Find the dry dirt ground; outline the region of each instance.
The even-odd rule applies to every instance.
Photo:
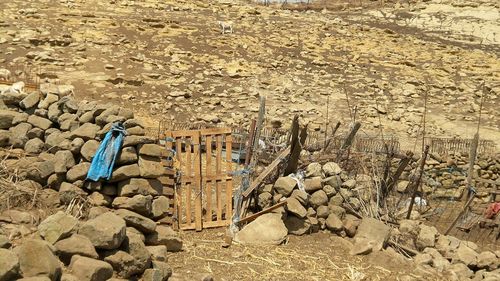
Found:
[[[278,246],[254,246],[248,247],[234,244],[229,248],[221,248],[224,241],[223,230],[205,230],[201,233],[189,232],[182,233],[185,244],[185,252],[171,254],[168,259],[168,263],[173,266],[174,277],[181,276],[187,280],[194,280],[205,275],[211,275],[217,280],[341,280],[404,280],[410,276],[414,278],[410,280],[442,280],[441,276],[430,276],[416,270],[414,264],[390,248],[382,252],[373,253],[368,256],[353,256],[349,254],[351,242],[342,238],[326,233],[318,233],[302,236],[290,236],[287,244]]]
[[[499,37],[499,3],[492,0],[474,1],[434,0],[405,2],[354,1],[318,1],[309,12],[301,5],[295,11],[290,4],[284,9],[279,5],[264,7],[245,1],[182,1],[177,0],[111,1],[84,0],[36,1],[9,0],[0,2],[0,66],[14,68],[28,65],[40,72],[42,77],[76,86],[76,95],[82,99],[98,99],[134,108],[150,126],[157,127],[160,120],[183,122],[212,122],[246,126],[256,114],[259,95],[267,95],[267,121],[279,120],[288,125],[293,115],[300,114],[303,122],[313,129],[324,130],[329,96],[329,122],[333,124],[338,120],[348,123],[355,119],[363,123],[362,133],[370,136],[397,135],[404,144],[414,144],[414,138],[422,133],[425,93],[428,93],[426,136],[456,136],[469,139],[475,132],[481,98],[480,84],[484,81],[491,90],[485,98],[481,127],[482,137],[500,142],[498,105],[500,88]],[[221,35],[217,20],[232,21],[234,34]]]

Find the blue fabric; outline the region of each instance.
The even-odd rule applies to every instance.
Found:
[[[106,135],[104,139],[101,143],[92,160],[91,165],[87,174],[87,180],[95,181],[99,181],[101,179],[110,180],[112,175],[114,164],[120,153],[123,142],[124,137],[126,133],[125,129],[121,123],[115,123],[110,130]]]

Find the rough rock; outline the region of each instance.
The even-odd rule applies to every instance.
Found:
[[[373,251],[380,251],[385,245],[389,238],[390,232],[390,227],[386,225],[382,222],[373,218],[363,218],[358,228],[357,233],[354,239],[365,239],[369,241],[373,241],[373,248],[372,246]]]
[[[144,144],[140,146],[139,151],[139,155],[143,155],[155,157],[159,158],[161,155],[162,147],[156,144]]]
[[[480,253],[477,257],[477,264],[478,268],[485,269],[492,271],[498,268],[498,267],[500,263],[500,258],[496,256],[493,252],[489,251],[485,251]]]
[[[151,255],[152,260],[156,261],[160,261],[164,262],[167,261],[167,247],[164,245],[159,245],[155,246],[148,246],[146,247],[149,252]]]
[[[126,252],[121,250],[117,250],[110,253],[105,254],[104,261],[110,264],[120,277],[125,278],[129,278],[134,275],[142,273],[141,269],[136,260],[133,256]]]
[[[460,262],[470,267],[476,266],[478,261],[478,253],[474,250],[469,247],[465,244],[461,243],[454,255],[451,262],[455,263]]]
[[[139,165],[135,164],[129,164],[131,165],[120,166],[122,167],[115,168],[113,172],[112,171],[112,176],[110,182],[115,182],[122,181],[127,179],[140,177],[140,170]]]
[[[272,213],[262,215],[255,220],[248,224],[235,235],[235,241],[244,244],[266,244],[277,245],[282,243],[286,237],[288,230],[282,220],[281,215]]]
[[[76,163],[72,152],[68,150],[63,150],[55,152],[54,167],[56,173],[66,173],[71,167],[75,166]]]
[[[124,197],[128,197],[133,196],[137,194],[148,195],[153,195],[153,196],[161,194],[163,187],[160,181],[153,179],[132,178],[118,183],[118,195]]]
[[[165,170],[160,160],[160,159],[161,158],[144,155],[140,155],[138,163],[140,171],[140,176],[144,178],[157,178],[163,175]]]
[[[324,173],[328,177],[336,175],[339,175],[342,171],[342,169],[337,163],[333,162],[326,162],[328,163],[324,164],[322,168]]]
[[[307,214],[307,211],[301,203],[296,199],[292,197],[290,198],[288,198],[287,201],[286,210],[291,213],[295,215],[300,218],[305,218]]]
[[[34,126],[35,127],[37,127],[43,130],[46,130],[52,126],[52,121],[49,120],[45,118],[34,115],[30,115],[28,118],[27,122]]]
[[[327,217],[326,222],[326,227],[331,231],[337,233],[343,230],[343,225],[342,221],[338,216],[334,214],[331,214]]]
[[[61,275],[61,267],[58,258],[54,255],[52,246],[45,241],[29,239],[28,240],[24,240],[22,244],[14,249],[14,252],[18,255],[20,267],[20,272],[23,277],[46,276],[53,280],[58,280]]]
[[[19,260],[15,253],[12,252],[8,250],[0,248],[0,281],[5,281],[16,280],[18,276],[20,268],[19,261]]]
[[[82,256],[74,255],[71,260],[69,268],[72,272],[72,274],[82,281],[105,281],[110,279],[113,275],[113,268],[109,263],[102,261]]]
[[[435,245],[436,238],[438,234],[437,228],[424,225],[420,225],[420,229],[416,242],[417,249],[423,250],[424,248],[429,247],[434,247]]]
[[[350,252],[351,255],[364,255],[368,254],[372,252],[373,248],[374,241],[366,239],[358,239],[360,240],[356,240]]]
[[[146,236],[146,245],[166,245],[168,252],[177,252],[182,250],[183,242],[175,231],[171,228],[167,226],[158,225],[153,233]]]
[[[156,228],[156,223],[152,220],[139,214],[129,210],[123,209],[119,209],[115,211],[116,214],[125,220],[127,226],[130,226],[135,228],[139,230],[144,233],[153,233]]]
[[[327,205],[328,201],[328,197],[324,191],[322,190],[318,190],[312,194],[309,200],[310,205],[315,209],[322,205]]]
[[[112,205],[115,209],[125,209],[130,210],[145,216],[149,216],[152,211],[152,200],[154,198],[150,195],[145,196],[145,195],[138,194],[130,198],[128,197],[117,197],[113,200]],[[168,209],[168,203],[167,206]]]
[[[445,276],[447,276],[448,280],[458,280],[456,281],[463,280],[467,280],[474,275],[473,271],[468,268],[465,264],[461,263],[457,263],[453,264],[450,264],[446,269],[444,273]]]
[[[163,217],[167,215],[169,211],[170,202],[168,198],[164,196],[159,196],[153,200],[152,205],[151,214],[154,219],[158,219]]]
[[[304,180],[304,188],[306,192],[311,193],[322,188],[322,182],[321,177],[312,177],[314,178],[309,178]]]
[[[78,224],[78,220],[72,216],[65,213],[60,211],[55,214],[48,217],[38,225],[38,231],[43,238],[50,243],[53,244],[60,240],[69,236],[74,232]]]
[[[75,234],[70,237],[66,239],[61,240],[54,244],[54,246],[56,249],[57,253],[62,261],[66,264],[70,263],[72,256],[76,255],[83,256],[95,259],[99,257],[91,241],[85,236],[77,234]]]
[[[92,219],[82,224],[78,232],[80,234],[87,237],[92,243],[96,248],[105,249],[115,249],[119,247],[122,243],[125,238],[126,230],[126,224],[124,220],[120,217],[110,212],[107,212]]]
[[[309,178],[310,177],[321,177],[322,175],[322,169],[321,164],[317,163],[311,163],[306,167],[305,176]]]
[[[303,206],[307,206],[307,205],[309,201],[309,196],[306,192],[296,189],[294,189],[290,197],[293,198],[294,198],[300,202]]]
[[[90,167],[90,163],[86,162],[83,162],[72,167],[66,174],[66,178],[68,182],[72,182],[73,183],[79,180],[84,180]]]
[[[311,225],[306,219],[297,217],[293,215],[288,215],[284,221],[286,227],[287,227],[289,235],[290,234],[299,235],[303,235],[309,232]]]
[[[80,153],[85,160],[90,162],[93,157],[95,154],[99,146],[99,142],[95,140],[91,139],[84,143],[84,144],[81,148]]]
[[[92,140],[96,138],[97,133],[100,129],[101,128],[97,125],[90,123],[85,123],[79,127],[75,130],[71,132],[70,137],[70,139],[81,138],[85,140]]]
[[[297,181],[290,177],[279,177],[274,184],[274,189],[280,194],[286,197],[290,196],[290,195],[295,187],[297,186]]]

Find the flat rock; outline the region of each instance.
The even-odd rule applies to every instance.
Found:
[[[301,203],[296,199],[292,197],[290,198],[288,198],[287,201],[286,210],[291,213],[295,215],[300,218],[305,218],[307,214],[307,211]]]

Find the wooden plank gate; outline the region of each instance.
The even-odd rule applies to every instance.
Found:
[[[226,226],[230,224],[232,215],[232,201],[233,185],[231,173],[232,169],[232,137],[230,128],[208,128],[210,129],[167,131],[164,136],[166,150],[173,153],[173,161],[164,161],[167,167],[176,170],[175,174],[169,182],[175,186],[174,195],[174,227],[185,230],[194,229],[199,231],[205,228]]]

